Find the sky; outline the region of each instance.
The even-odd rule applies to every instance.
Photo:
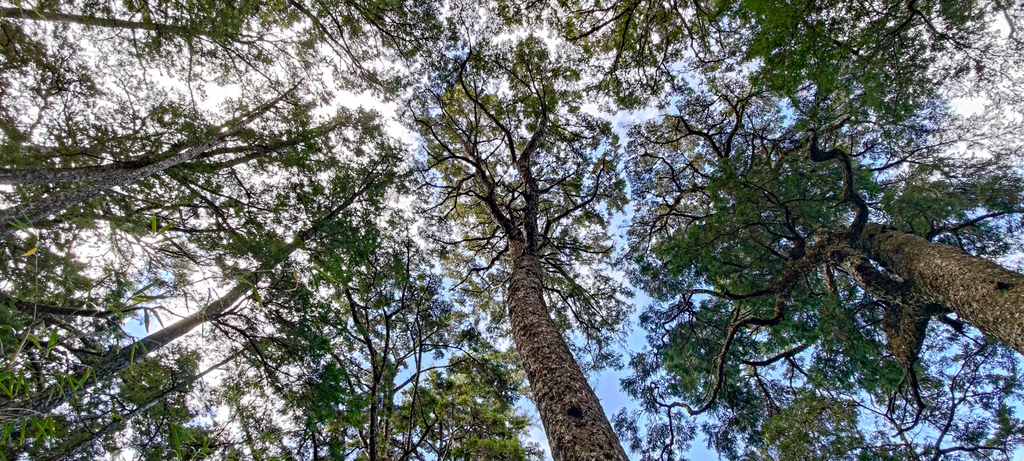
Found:
[[[623,408],[633,409],[638,406],[621,390],[619,381],[630,373],[627,368],[622,370],[607,370],[589,375],[589,381],[601,401],[607,416],[613,415]],[[337,99],[354,108],[360,106],[376,110],[390,120],[387,127],[390,134],[402,140],[413,149],[418,140],[417,136],[407,130],[396,121],[396,105],[383,103],[370,94],[344,94]],[[639,328],[638,317],[643,308],[651,302],[649,296],[639,289],[633,288],[634,296],[630,301],[634,309],[631,319],[631,328],[620,350],[624,362],[628,361],[629,355],[642,350],[646,344],[643,330]],[[595,104],[584,108],[588,112],[605,118],[613,124],[623,146],[628,139],[627,131],[630,126],[657,116],[657,110],[653,108],[630,112],[602,113]],[[523,409],[534,416],[535,424],[530,430],[528,439],[539,444],[545,451],[547,460],[551,460],[546,438],[533,405],[528,399],[521,398],[519,403]],[[706,440],[699,434],[685,456],[691,460],[717,459],[718,455],[706,447]],[[621,249],[625,244],[623,236],[630,217],[628,206],[627,212],[616,217],[611,232]],[[209,99],[203,103],[214,107],[226,98],[236,95],[238,88],[229,87],[220,89],[207,89]],[[984,101],[978,100],[961,99],[954,102],[957,111],[964,115],[971,115],[984,109]],[[139,337],[146,335],[146,329],[138,322],[127,327],[128,332]],[[1024,450],[1019,450],[1012,458],[1017,461],[1024,461]],[[150,333],[161,327],[154,321],[150,326]],[[638,454],[632,454],[632,459],[639,459]],[[164,319],[166,325],[174,320]],[[617,277],[624,281],[621,272]]]
[[[415,151],[415,146],[419,141],[418,135],[409,131],[397,121],[397,106],[393,103],[386,103],[367,93],[358,94],[342,92],[336,100],[343,101],[343,105],[349,108],[362,107],[378,111],[388,120],[387,127],[389,134],[408,144],[411,151]],[[602,403],[606,414],[610,417],[623,408],[637,408],[636,404],[620,389],[619,380],[626,377],[630,371],[626,368],[621,370],[606,370],[589,376],[589,381]],[[601,112],[596,105],[589,105],[582,110],[607,119],[612,123],[621,143],[626,143],[628,127],[655,117],[658,112],[654,107],[635,111],[623,111],[612,114]],[[638,315],[651,300],[643,291],[634,288],[634,297],[630,301],[634,309],[630,322],[631,328],[623,344],[625,348],[621,351],[624,362],[628,361],[629,354],[641,351],[646,343],[643,330],[639,328]],[[207,85],[206,92],[207,98],[202,101],[201,108],[213,110],[226,99],[238,96],[240,89],[236,86],[215,87]],[[533,416],[535,423],[530,431],[528,439],[539,444],[545,451],[547,461],[551,459],[546,437],[532,402],[522,397],[519,402],[522,408]],[[174,322],[175,318],[163,318],[163,324],[151,320],[148,330],[139,320],[127,324],[124,330],[136,338],[140,338]],[[623,238],[629,219],[628,209],[626,214],[620,214],[613,222],[612,234],[621,248],[625,243]],[[691,459],[711,459],[716,456],[698,440],[688,454]],[[183,306],[172,310],[172,314],[183,316],[189,314]],[[623,275],[619,272],[615,277],[625,282]]]
[[[628,369],[605,371],[590,377],[590,382],[601,401],[607,415],[614,414],[624,407],[633,408],[637,405],[620,389],[619,380],[628,375]],[[621,112],[613,114],[601,113],[596,106],[583,109],[605,117],[613,123],[622,143],[627,140],[626,131],[630,125],[641,122],[655,116],[658,112],[653,108],[632,112]],[[646,344],[643,331],[638,328],[637,316],[644,306],[650,302],[650,298],[640,290],[633,289],[636,294],[631,301],[635,309],[631,318],[633,327],[625,341],[625,349],[621,351],[625,360],[630,353],[642,350]],[[396,107],[393,103],[385,104],[368,94],[343,94],[338,100],[344,101],[347,106],[361,106],[375,109],[391,120],[396,119]],[[237,94],[238,89],[229,87],[217,88],[207,87],[207,98],[203,104],[213,108],[226,98]],[[953,101],[956,109],[967,116],[984,109],[984,101],[978,100],[961,99]],[[698,437],[687,457],[696,460],[717,458],[716,454],[706,448],[702,438]],[[404,141],[411,146],[417,142],[416,136],[403,128],[401,124],[393,121],[387,125],[389,133]],[[530,439],[537,442],[547,449],[546,437],[538,422],[530,432]],[[139,337],[148,333],[140,322],[127,327],[128,332]],[[619,227],[612,234],[621,235],[624,225],[629,219],[629,215],[621,215],[615,224]],[[528,400],[522,398],[521,405],[528,411],[535,413],[533,406]],[[1024,452],[1019,452],[1014,455],[1014,460],[1024,460]],[[150,327],[149,333],[160,327],[154,322]],[[164,319],[166,324],[174,320]],[[620,246],[624,243],[619,239]]]

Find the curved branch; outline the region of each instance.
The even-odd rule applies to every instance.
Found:
[[[780,360],[786,359],[798,355],[812,345],[809,341],[802,344],[763,360],[744,360],[740,362],[747,365],[759,367],[770,365]]]
[[[856,208],[856,215],[848,231],[848,237],[850,242],[858,241],[868,221],[869,209],[865,200],[859,195],[854,186],[852,163],[849,155],[838,148],[834,148],[827,151],[822,151],[818,144],[817,132],[813,132],[811,136],[810,149],[810,159],[815,162],[823,162],[835,159],[840,161],[843,173],[843,189],[842,202],[850,202]]]

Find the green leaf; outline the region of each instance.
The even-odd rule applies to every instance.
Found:
[[[161,228],[157,230],[157,234],[160,235],[167,231],[169,228],[173,227],[174,223],[169,221],[166,225]],[[162,240],[165,241],[167,240]]]

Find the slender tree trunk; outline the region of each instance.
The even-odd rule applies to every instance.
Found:
[[[136,168],[117,172],[103,181],[50,195],[27,203],[17,205],[0,211],[0,239],[6,239],[15,229],[14,220],[27,219],[29,223],[33,223],[73,206],[111,189],[129,184],[167,169],[185,163],[225,142],[228,138],[238,133],[250,123],[270,110],[296,89],[293,87],[271,101],[262,105],[245,115],[221,126],[211,138],[185,148],[161,160]]]
[[[525,242],[512,241],[513,271],[509,291],[508,307],[513,336],[524,365],[536,405],[548,438],[552,457],[556,461],[628,460],[595,394],[549,314],[543,298],[543,267],[539,257],[529,251]]]
[[[82,384],[75,389],[66,381],[62,386],[54,385],[36,394],[27,401],[22,402],[18,401],[12,402],[0,409],[0,420],[9,420],[43,416],[47,414],[81,392],[86,392],[99,382],[104,382],[131,364],[145,360],[154,352],[190,332],[209,318],[225,310],[251,291],[251,286],[241,281],[225,295],[198,311],[113,353],[105,357],[98,363],[90,367],[84,367],[74,374],[74,378]]]
[[[16,8],[0,8],[0,17],[4,18],[48,22],[55,22],[77,24],[88,26],[134,30],[165,31],[171,31],[179,33],[186,33],[188,29],[184,27],[148,22],[132,21],[128,20],[55,12],[42,12],[34,9]]]
[[[11,185],[59,185],[103,181],[114,179],[167,158],[166,153],[162,156],[147,156],[128,161],[100,165],[64,168],[0,168],[0,184]],[[210,159],[229,154],[245,154],[235,158],[207,165],[217,170],[227,168],[252,161],[285,148],[298,145],[313,138],[316,133],[332,129],[340,125],[338,119],[318,126],[291,138],[273,142],[267,145],[236,146],[215,148],[199,154],[192,159]]]
[[[10,168],[0,169],[0,184],[19,185],[58,185],[91,181],[101,181],[115,178],[144,165],[142,164],[109,164],[74,168],[49,168],[27,169]]]
[[[73,458],[78,452],[108,435],[121,429],[129,422],[139,415],[148,411],[175,393],[182,391],[212,371],[225,365],[236,357],[238,353],[234,353],[220,362],[210,367],[193,377],[188,378],[155,396],[145,404],[134,409],[126,414],[122,414],[119,418],[114,419],[93,433],[80,435],[80,440],[69,447],[64,447],[53,453],[48,461],[62,461]]]
[[[13,221],[24,218],[30,223],[35,223],[70,207],[78,204],[111,189],[129,184],[162,171],[168,168],[182,164],[191,160],[197,155],[223,142],[226,136],[220,134],[213,139],[183,151],[167,159],[137,168],[117,171],[109,175],[102,181],[37,199],[31,202],[0,210],[0,238],[4,238],[14,231]]]
[[[917,296],[950,310],[989,336],[1024,354],[1024,275],[1008,270],[993,262],[970,255],[952,246],[931,242],[918,236],[888,229],[876,224],[867,224],[859,242],[860,249],[885,268],[911,283]]]

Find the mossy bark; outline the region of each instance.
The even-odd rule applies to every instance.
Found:
[[[540,258],[528,250],[528,244],[513,242],[513,271],[510,285],[508,306],[512,332],[528,378],[533,396],[549,441],[552,458],[557,461],[628,460],[596,396],[547,310],[543,296],[543,267]]]
[[[1004,268],[993,262],[970,255],[954,247],[931,242],[918,236],[888,229],[876,224],[867,224],[857,245],[884,268],[910,283],[916,297],[925,302],[933,303],[952,311],[988,336],[1000,341],[1019,352],[1024,354],[1024,275]]]

